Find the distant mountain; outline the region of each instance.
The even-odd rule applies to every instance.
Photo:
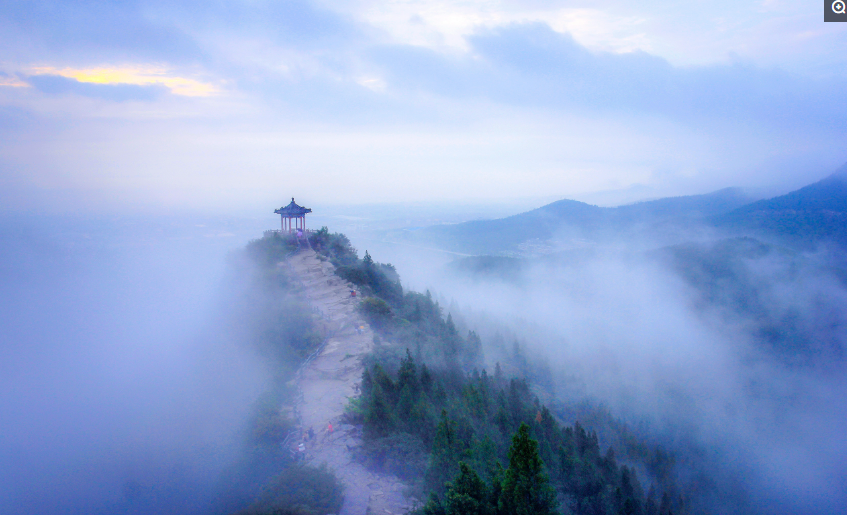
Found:
[[[656,200],[636,203],[613,208],[616,212],[616,216],[626,219],[635,220],[649,220],[691,218],[703,218],[728,212],[755,200],[744,193],[738,188],[726,188],[709,194],[664,198]]]
[[[715,216],[712,220],[716,226],[741,234],[750,235],[760,234],[777,236],[794,243],[812,244],[824,241],[831,241],[842,245],[847,244],[847,164],[828,177],[813,184],[779,197],[757,201],[726,213]]]
[[[519,244],[535,241],[543,242],[557,237],[577,241],[591,241],[607,239],[635,230],[651,231],[668,225],[685,226],[735,209],[753,200],[738,189],[728,188],[708,194],[668,198],[609,208],[603,208],[572,200],[561,200],[524,213],[497,220],[474,221],[451,225],[434,226],[417,231],[411,238],[444,248],[478,254],[491,254],[517,250]]]
[[[793,363],[806,363],[813,359],[843,359],[847,350],[844,343],[845,311],[838,306],[838,295],[829,293],[847,285],[843,264],[831,253],[809,254],[783,246],[766,243],[751,237],[736,237],[704,242],[688,242],[651,251],[647,254],[675,270],[697,293],[694,306],[698,308],[715,308],[735,321],[744,320],[743,327],[758,341],[787,361]]]

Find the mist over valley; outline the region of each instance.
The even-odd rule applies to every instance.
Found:
[[[844,505],[843,456],[845,337],[845,262],[840,236],[845,201],[843,170],[817,183],[782,197],[754,202],[731,189],[701,196],[664,199],[613,208],[602,208],[565,200],[505,219],[436,226],[405,233],[387,232],[384,238],[397,244],[366,243],[397,266],[405,280],[437,292],[461,326],[477,331],[488,345],[486,359],[515,363],[514,342],[548,381],[542,391],[575,402],[589,401],[678,450],[692,488],[704,497],[708,511],[828,513]],[[458,251],[485,249],[492,254],[466,257],[431,252],[423,259],[414,245]],[[426,267],[440,258],[444,265]],[[775,209],[791,200],[790,208]]]
[[[840,172],[812,186],[774,199],[755,201],[734,190],[605,208],[564,200],[509,217],[413,228],[425,220],[468,217],[467,207],[434,204],[406,213],[401,206],[330,207],[314,221],[346,228],[354,246],[395,267],[406,289],[432,292],[461,332],[474,331],[482,343],[479,366],[531,380],[533,392],[565,423],[581,422],[634,468],[645,488],[658,478],[629,451],[621,436],[630,434],[674,456],[673,486],[692,512],[830,513],[844,507],[843,467],[845,412],[844,355],[847,290],[840,220],[844,198]],[[92,513],[219,513],[249,500],[270,471],[232,485],[232,471],[248,462],[251,470],[275,466],[245,456],[245,433],[280,371],[296,369],[297,354],[280,354],[262,334],[277,333],[300,308],[277,310],[278,298],[238,255],[244,242],[267,228],[268,218],[177,216],[70,219],[70,231],[45,216],[4,221],[4,412],[9,414],[3,435],[6,469],[3,512],[37,509]],[[818,231],[798,231],[796,227],[812,223]],[[791,212],[775,209],[791,198]]]
[[[847,513],[847,103],[847,29],[841,1],[821,5],[773,0],[750,2],[425,0],[145,1],[38,0],[0,5],[0,513],[257,515],[662,515]]]

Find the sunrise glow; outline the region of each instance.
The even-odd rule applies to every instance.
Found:
[[[13,87],[26,87],[30,86],[27,83],[20,80],[15,77],[0,77],[0,86]]]
[[[69,68],[58,68],[46,66],[32,68],[30,72],[35,75],[56,75],[74,79],[80,82],[109,85],[124,84],[144,86],[161,85],[169,89],[172,94],[193,97],[204,97],[211,96],[219,92],[218,88],[211,84],[188,78],[174,75],[172,71],[165,67],[151,66],[105,67],[81,69]]]

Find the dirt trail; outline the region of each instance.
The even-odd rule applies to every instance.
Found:
[[[334,266],[328,262],[319,260],[315,252],[309,249],[304,249],[289,258],[288,264],[303,284],[306,296],[315,312],[321,316],[322,328],[329,337],[323,351],[299,371],[297,379],[303,395],[299,408],[303,430],[313,429],[316,437],[306,442],[306,460],[315,465],[325,462],[334,470],[346,487],[344,503],[339,515],[391,514],[407,513],[412,503],[402,495],[404,484],[394,476],[373,473],[352,459],[351,449],[361,445],[360,429],[339,421],[349,398],[356,396],[363,369],[360,358],[373,347],[373,331],[361,319],[356,310],[359,299],[351,297],[350,292],[353,286],[334,274]],[[327,426],[331,423],[334,430],[330,433]]]

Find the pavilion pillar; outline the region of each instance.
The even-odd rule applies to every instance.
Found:
[[[281,215],[281,232],[286,232],[291,233],[297,231],[306,231],[305,215],[313,210],[297,205],[292,197],[291,202],[288,206],[281,207],[273,212]]]

